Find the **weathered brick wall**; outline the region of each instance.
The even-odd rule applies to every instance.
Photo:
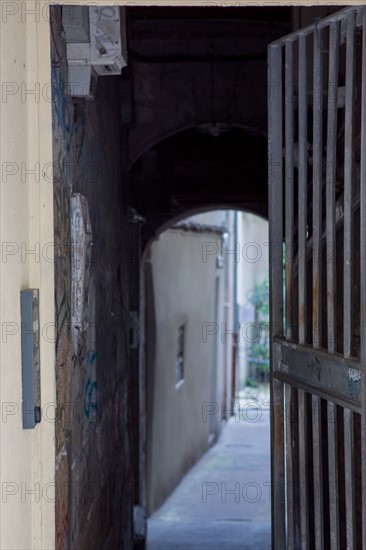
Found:
[[[56,316],[56,379],[57,389],[56,448],[56,477],[57,491],[56,514],[56,549],[131,548],[131,493],[129,451],[129,436],[127,428],[128,400],[127,261],[124,257],[124,220],[121,187],[122,178],[119,95],[119,81],[117,77],[99,78],[96,99],[90,102],[80,100],[74,103],[67,93],[67,73],[65,47],[61,32],[61,9],[55,6],[52,10],[53,41],[52,48],[54,181]],[[87,198],[92,232],[91,262],[89,268],[90,279],[85,296],[85,320],[90,324],[88,329],[78,335],[76,345],[72,341],[71,318],[71,240],[70,231],[71,197],[76,191]]]

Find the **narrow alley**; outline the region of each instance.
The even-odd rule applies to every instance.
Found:
[[[148,550],[264,550],[271,548],[270,504],[270,435],[269,410],[259,407],[254,409],[242,408],[240,415],[232,417],[223,430],[219,440],[188,473],[174,492],[148,522],[148,533],[147,546]]]
[[[0,391],[2,414],[0,425],[0,550],[299,550],[366,550],[366,7],[314,2],[302,6],[286,2],[227,0],[220,2],[189,0],[86,1],[17,0],[0,2],[1,160],[0,240],[2,255],[0,266]],[[243,407],[255,394],[262,409]],[[237,420],[233,404],[245,409]],[[203,421],[203,405],[211,410]]]

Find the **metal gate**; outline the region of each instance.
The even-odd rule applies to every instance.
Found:
[[[366,7],[349,7],[269,45],[268,106],[269,110],[269,199],[271,282],[271,293],[272,489],[272,547],[278,549],[366,548],[366,377],[363,373],[366,360]]]

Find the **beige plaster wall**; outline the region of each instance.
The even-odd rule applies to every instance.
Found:
[[[54,371],[54,272],[52,249],[53,233],[52,135],[50,92],[50,56],[48,23],[42,18],[38,24],[32,15],[24,18],[20,12],[6,18],[3,2],[0,33],[0,68],[2,91],[0,106],[1,133],[0,154],[2,173],[0,196],[0,234],[2,249],[2,260],[0,264],[0,309],[2,336],[0,343],[0,379],[2,411],[0,426],[0,447],[1,451],[0,474],[2,493],[1,508],[0,547],[8,549],[54,548],[54,414],[55,394]],[[40,288],[40,324],[41,334],[40,349],[43,419],[33,430],[22,430],[21,346],[20,321],[20,291],[27,288]],[[22,3],[14,2],[7,8],[15,11]],[[33,2],[26,2],[27,9],[31,9]],[[35,254],[26,254],[26,250],[34,250]]]
[[[225,319],[224,284],[225,269],[216,269],[216,259],[211,258],[206,262],[202,262],[202,242],[222,243],[220,234],[207,232],[201,233],[184,232],[179,230],[167,230],[152,244],[149,268],[152,273],[152,287],[147,288],[147,304],[154,309],[154,317],[148,316],[147,332],[155,333],[154,341],[147,341],[149,399],[148,416],[148,507],[149,514],[159,507],[181,479],[183,475],[200,457],[208,449],[210,433],[217,435],[221,427],[221,404],[224,399],[224,379],[225,357],[227,346],[220,341],[219,332],[212,336],[203,336],[204,324],[215,322],[215,285],[218,278],[218,327]],[[184,381],[176,385],[176,361],[178,330],[181,325],[185,325],[184,368]],[[217,402],[219,410],[211,416],[202,415],[207,403]],[[215,374],[215,354],[217,354],[217,371]]]

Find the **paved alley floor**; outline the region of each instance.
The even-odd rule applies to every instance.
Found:
[[[270,505],[270,428],[268,411],[247,410],[246,417],[251,420],[258,418],[255,422],[241,419],[239,423],[232,418],[224,428],[219,440],[189,472],[174,492],[163,505],[148,521],[148,550],[267,550],[271,548]]]

